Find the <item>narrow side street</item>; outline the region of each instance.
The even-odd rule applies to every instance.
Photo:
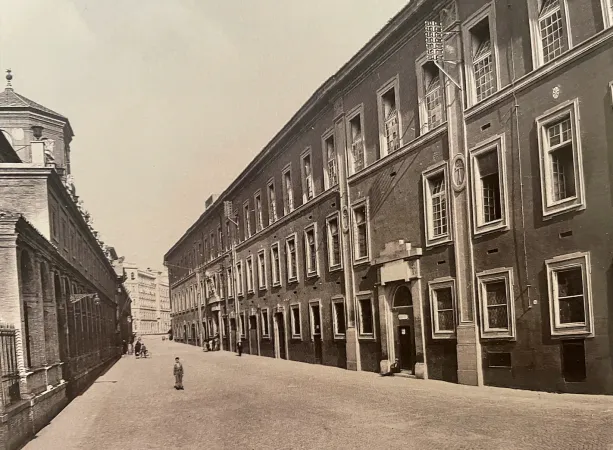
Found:
[[[26,446],[26,450],[73,449],[157,449],[174,448],[197,449],[307,449],[338,448],[373,449],[377,448],[430,449],[600,449],[613,448],[613,401],[610,397],[539,393],[490,388],[475,388],[438,382],[392,377],[246,355],[240,358],[228,352],[203,352],[197,348],[156,338],[143,339],[153,354],[150,359],[123,358],[85,393],[76,399]],[[184,392],[173,389],[172,365],[174,356],[180,356],[185,368]]]

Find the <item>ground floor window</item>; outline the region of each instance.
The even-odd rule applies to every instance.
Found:
[[[449,278],[434,280],[429,283],[430,302],[431,308],[432,330],[432,335],[433,339],[450,338],[455,337],[455,281]]]
[[[239,317],[240,324],[240,328],[241,338],[245,338],[246,336],[246,326],[245,321],[246,323],[245,313],[241,313]]]
[[[345,308],[344,299],[333,300],[332,306],[333,310],[333,328],[335,337],[344,337],[346,332]]]
[[[301,339],[301,323],[300,304],[291,305],[291,324],[292,338]]]
[[[483,338],[515,338],[515,326],[514,307],[512,281],[512,269],[508,268],[502,268],[482,272],[477,275],[479,301],[481,313],[481,334]]]
[[[359,317],[359,334],[362,336],[370,337],[374,336],[374,318],[372,300],[370,294],[362,296],[358,295]]]
[[[263,309],[261,312],[261,320],[262,336],[265,337],[269,337],[269,324],[268,313],[268,309]]]

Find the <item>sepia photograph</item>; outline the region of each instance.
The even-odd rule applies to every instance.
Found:
[[[0,0],[0,207],[0,450],[314,449],[517,450],[613,449],[613,0],[25,0]]]

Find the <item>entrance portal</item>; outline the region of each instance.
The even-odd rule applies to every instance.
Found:
[[[396,289],[393,299],[393,322],[395,350],[395,358],[399,360],[399,368],[414,374],[415,364],[415,339],[413,305],[411,292],[407,285],[401,285]]]
[[[275,357],[283,359],[287,359],[285,344],[285,324],[284,317],[283,313],[274,313],[274,333]]]

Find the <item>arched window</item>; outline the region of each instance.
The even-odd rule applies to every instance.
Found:
[[[393,308],[403,307],[407,307],[412,306],[412,298],[410,290],[407,286],[404,285],[397,288],[394,294],[393,303]]]

